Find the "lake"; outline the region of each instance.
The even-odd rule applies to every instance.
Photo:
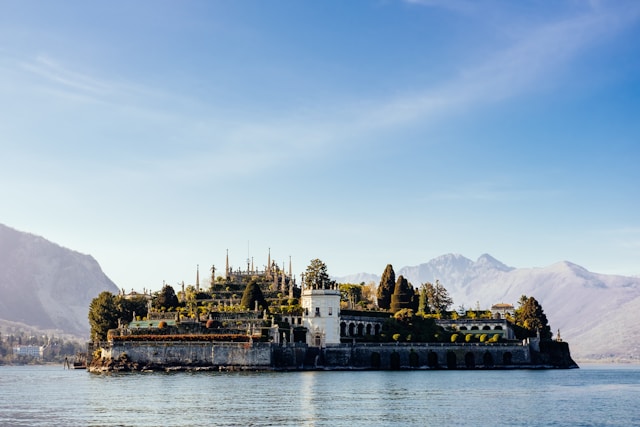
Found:
[[[421,425],[593,426],[602,425],[623,426],[640,425],[640,365],[585,365],[581,369],[565,370],[460,371],[273,372],[215,372],[137,373],[98,375],[81,370],[63,370],[62,366],[0,366],[0,426],[186,426],[201,425],[238,426],[415,426]]]

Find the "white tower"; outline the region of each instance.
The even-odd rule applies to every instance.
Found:
[[[340,303],[340,292],[336,284],[329,282],[314,286],[306,285],[303,274],[302,281],[303,287],[301,300],[303,311],[303,324],[307,329],[307,344],[314,347],[323,347],[328,344],[336,344],[340,343],[340,319],[339,315]]]

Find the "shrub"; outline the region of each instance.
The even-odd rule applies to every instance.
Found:
[[[482,334],[481,336],[480,334],[480,339],[479,339],[481,343],[483,343],[488,340],[486,339],[488,338],[487,334]]]
[[[474,337],[472,334],[466,334],[464,339],[465,339],[466,344],[467,343],[469,343],[473,341]]]
[[[451,335],[451,342],[453,343],[457,342],[459,336],[460,335],[455,333]]]

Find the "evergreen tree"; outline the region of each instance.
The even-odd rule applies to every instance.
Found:
[[[534,297],[526,297],[524,294],[519,301],[519,306],[516,310],[515,316],[516,324],[528,331],[528,336],[535,336],[539,330],[541,339],[546,340],[551,339],[552,335],[548,320],[541,306]]]
[[[398,278],[394,287],[394,291],[391,297],[390,309],[394,314],[402,309],[412,309],[412,303],[414,294],[412,286],[409,283],[401,274]]]
[[[426,314],[430,312],[428,303],[427,290],[427,284],[422,284],[419,291],[419,296],[417,312],[418,315],[422,315]]]
[[[134,312],[136,317],[140,316],[141,318],[147,316],[147,302],[146,298],[142,296],[138,296],[128,299],[120,295],[115,298],[116,305],[116,309],[118,313],[118,317],[124,321],[129,322],[133,320]]]
[[[380,283],[378,287],[377,293],[378,307],[382,309],[389,309],[391,305],[391,297],[394,292],[396,282],[395,273],[391,264],[388,264],[385,269],[382,275]]]
[[[119,315],[116,303],[116,297],[111,293],[107,291],[104,291],[91,301],[88,316],[91,329],[91,339],[94,341],[103,341],[107,339],[107,334],[108,330],[117,328]]]
[[[327,265],[319,259],[312,259],[306,270],[304,280],[305,286],[310,289],[328,289],[334,286],[334,282],[330,278],[327,272]]]
[[[159,308],[163,307],[167,309],[173,308],[174,309],[179,306],[179,302],[174,290],[170,285],[164,285],[160,292],[158,294],[155,301],[155,307],[159,309]]]
[[[242,297],[240,305],[244,308],[252,311],[255,307],[256,301],[258,304],[258,309],[268,309],[268,303],[265,298],[258,284],[255,280],[251,280],[245,289]]]

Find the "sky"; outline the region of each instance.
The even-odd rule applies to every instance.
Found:
[[[513,268],[544,267],[566,259],[597,273],[640,275],[640,2],[584,0],[532,1],[455,0],[255,1],[112,1],[108,2],[0,0],[0,222],[94,257],[120,289],[160,289],[163,284],[194,283],[198,264],[203,279],[213,264],[222,273],[227,251],[232,268],[246,268],[247,257],[262,269],[269,255],[299,276],[313,258],[320,258],[334,277],[363,272],[380,274],[389,262],[397,270],[451,252],[475,259],[486,252]]]

